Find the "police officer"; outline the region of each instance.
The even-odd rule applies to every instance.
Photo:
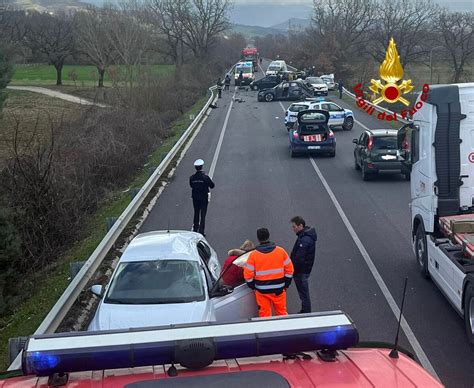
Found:
[[[205,236],[205,218],[207,213],[209,189],[213,189],[215,185],[211,178],[202,171],[204,163],[203,159],[199,159],[194,162],[194,166],[197,172],[191,176],[189,180],[189,183],[192,189],[192,196],[194,211],[193,231],[198,232]]]

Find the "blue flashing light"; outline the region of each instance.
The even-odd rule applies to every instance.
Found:
[[[294,316],[277,319],[234,322],[226,324],[216,323],[178,325],[130,331],[97,332],[92,334],[80,333],[62,334],[55,338],[47,336],[42,346],[42,336],[30,338],[31,350],[26,349],[23,355],[23,374],[33,374],[39,376],[48,376],[54,373],[126,368],[177,363],[183,362],[179,358],[180,350],[192,345],[193,341],[206,338],[213,343],[214,352],[209,361],[223,359],[261,356],[266,355],[292,353],[325,349],[344,349],[356,345],[359,339],[357,330],[348,317],[341,313],[328,315],[317,314]],[[176,333],[181,328],[186,328],[193,327],[194,340]],[[82,344],[74,349],[70,348],[70,341]],[[318,319],[326,319],[325,323],[317,326]],[[327,322],[332,319],[334,326],[328,326]],[[286,323],[282,329],[281,319]]]

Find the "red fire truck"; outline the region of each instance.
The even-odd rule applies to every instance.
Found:
[[[243,61],[252,61],[253,63],[253,71],[256,72],[258,71],[258,67],[259,55],[257,49],[253,47],[247,47],[242,50],[241,57]]]

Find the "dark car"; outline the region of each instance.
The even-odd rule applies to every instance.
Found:
[[[279,84],[281,82],[281,78],[279,78],[275,75],[269,75],[257,80],[253,81],[250,85],[251,89],[254,90],[260,90],[265,89],[272,88]]]
[[[293,127],[289,132],[290,156],[294,157],[299,154],[304,153],[325,153],[332,157],[336,156],[336,140],[334,134],[328,125],[329,116],[329,112],[322,110],[303,110],[298,113],[296,122]]]
[[[275,100],[300,100],[306,98],[313,97],[313,92],[310,88],[306,86],[302,80],[295,80],[293,81],[286,81],[281,83],[273,88],[260,90],[258,94],[258,101],[265,101],[269,102]]]
[[[354,165],[356,170],[362,170],[362,179],[366,181],[375,176],[380,172],[393,172],[403,174],[408,181],[410,178],[410,173],[397,158],[397,152],[398,148],[397,139],[397,135],[398,131],[393,129],[376,129],[374,130],[367,130],[362,133],[358,139],[354,139],[353,142],[356,146],[354,150]]]

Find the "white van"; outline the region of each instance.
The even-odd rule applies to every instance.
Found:
[[[280,72],[284,72],[288,71],[287,66],[285,61],[281,60],[277,60],[272,62],[271,63],[267,69],[266,74],[267,75],[275,75]]]

